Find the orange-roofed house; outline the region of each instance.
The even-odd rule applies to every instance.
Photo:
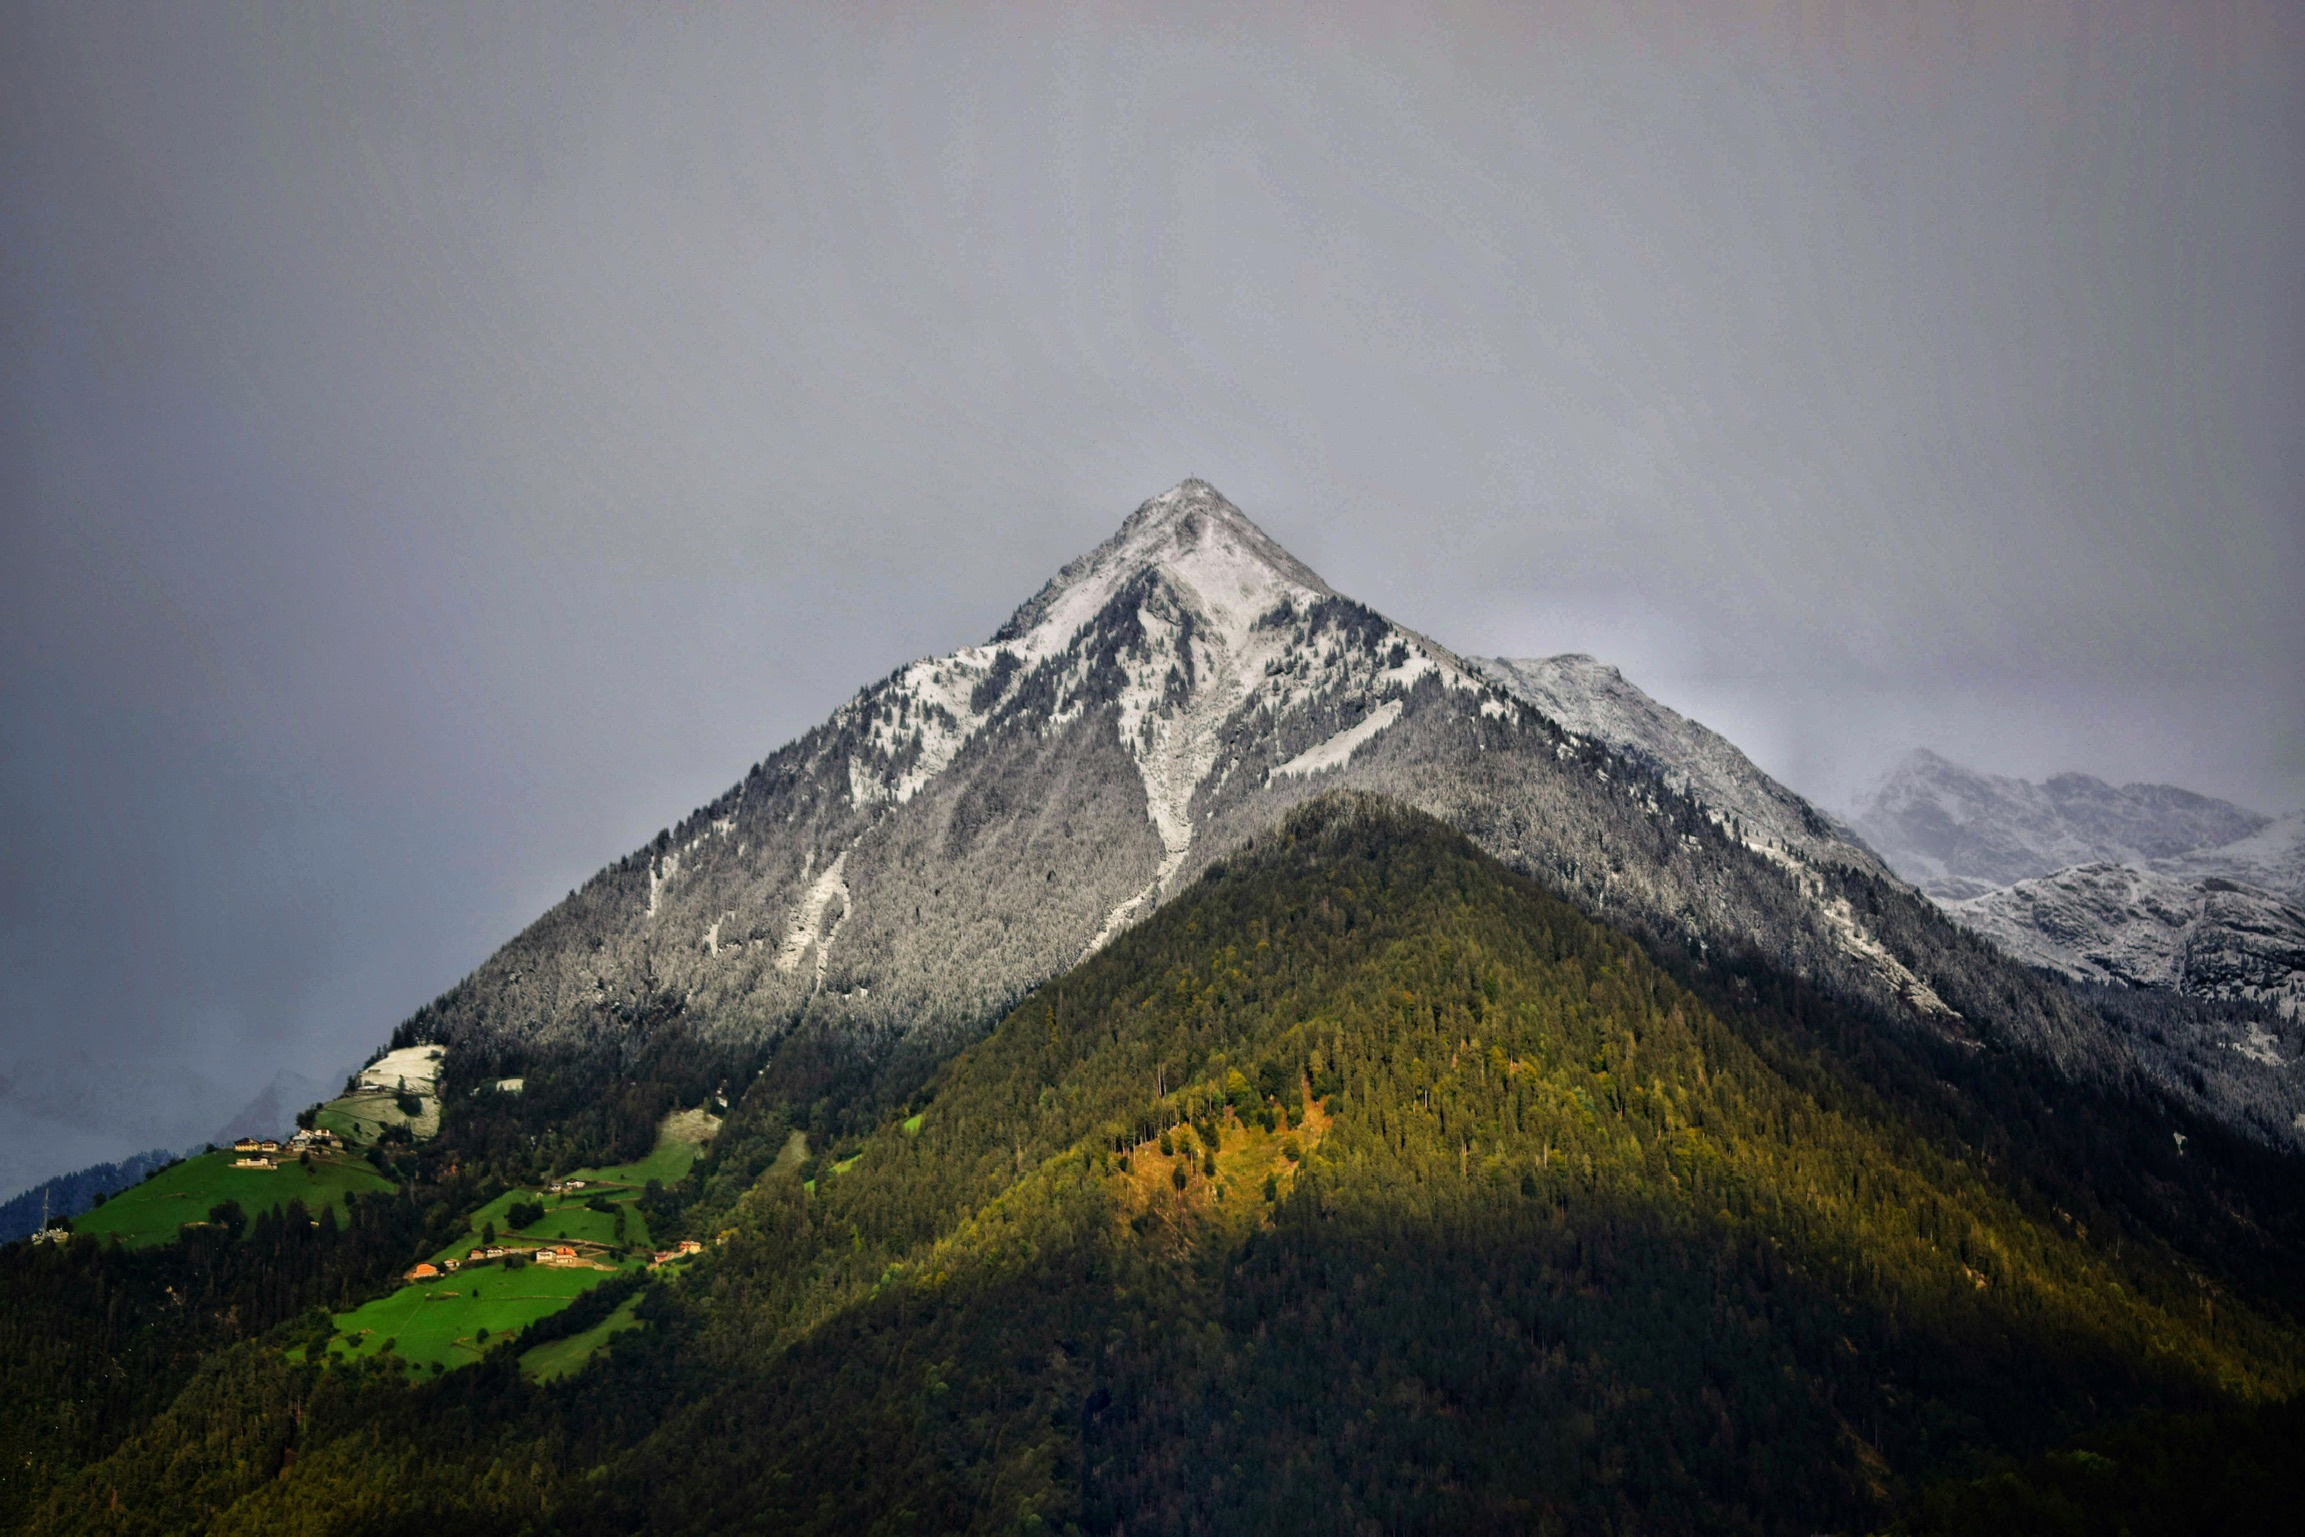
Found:
[[[406,1273],[406,1279],[410,1282],[415,1282],[438,1278],[442,1272],[430,1262],[420,1262]]]

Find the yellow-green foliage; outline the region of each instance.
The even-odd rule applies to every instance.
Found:
[[[701,1286],[699,1351],[738,1386],[643,1446],[631,1488],[656,1487],[679,1465],[692,1524],[727,1518],[780,1489],[762,1519],[808,1531],[966,1507],[953,1458],[1046,1522],[1127,1519],[1131,1530],[1290,1525],[1310,1505],[1348,1525],[1535,1524],[1535,1513],[1647,1509],[1661,1528],[1741,1524],[1763,1507],[1832,1525],[1881,1514],[1903,1479],[1975,1449],[2036,1438],[2116,1404],[2264,1399],[2305,1381],[2296,1327],[2208,1288],[2159,1245],[2095,1246],[1884,1106],[1833,1108],[1777,1070],[1747,1036],[1674,982],[1636,947],[1417,817],[1353,805],[1320,809],[1016,1011],[939,1075],[921,1108],[868,1140],[839,1179],[763,1178]],[[743,1467],[690,1453],[715,1414],[779,1427]],[[809,1502],[850,1479],[906,1493]],[[1275,1164],[1283,1125],[1300,1139],[1293,1179]],[[1078,1397],[1093,1380],[1108,1403],[1084,1431]],[[1273,1203],[1246,1173],[1276,1170]],[[1291,1470],[1243,1484],[1232,1469]]]
[[[767,1185],[746,1209],[748,1231],[779,1256],[759,1267],[793,1288],[793,1328],[902,1274],[932,1273],[954,1249],[1012,1249],[1040,1218],[1012,1219],[1013,1205],[1057,1201],[1046,1186],[1078,1184],[1115,1208],[1115,1162],[1171,1125],[1238,1125],[1245,1067],[1281,1062],[1294,1098],[1314,1078],[1337,1085],[1335,1124],[1303,1165],[1320,1203],[1403,1228],[1479,1226],[1498,1203],[1607,1203],[1703,1241],[1769,1245],[1801,1271],[1882,1309],[1956,1331],[2021,1329],[2045,1347],[2089,1351],[2246,1397],[2283,1394],[2305,1382],[2296,1334],[2237,1303],[2216,1304],[2190,1275],[2149,1251],[2118,1261],[2028,1213],[1986,1175],[1888,1121],[1863,1121],[1820,1107],[1634,946],[1435,829],[1389,843],[1381,863],[1337,849],[1269,852],[1266,864],[1189,895],[1172,914],[1035,997],[946,1071],[929,1110],[883,1130],[806,1204]]]

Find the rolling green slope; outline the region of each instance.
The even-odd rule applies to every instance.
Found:
[[[188,1157],[73,1220],[74,1231],[104,1239],[115,1237],[132,1248],[174,1241],[183,1223],[206,1221],[212,1208],[232,1201],[249,1217],[299,1200],[316,1219],[323,1208],[332,1208],[342,1217],[347,1194],[389,1191],[393,1185],[362,1160],[321,1154],[304,1165],[289,1159],[273,1169],[234,1169],[235,1154],[225,1150]]]
[[[334,1317],[324,1352],[329,1359],[350,1360],[387,1356],[409,1370],[444,1370],[478,1363],[492,1346],[503,1347],[614,1276],[631,1277],[646,1264],[650,1233],[639,1198],[649,1181],[679,1180],[693,1164],[717,1122],[693,1110],[665,1116],[651,1154],[630,1164],[579,1169],[548,1189],[520,1187],[500,1194],[468,1215],[461,1235],[428,1256],[436,1266],[465,1261],[490,1236],[509,1243],[568,1243],[584,1247],[581,1263],[564,1267],[529,1263],[486,1262],[407,1284]],[[535,1347],[527,1369],[546,1378],[567,1375],[615,1335],[637,1325],[628,1295],[610,1321]],[[522,1225],[512,1220],[522,1206],[541,1213]]]
[[[2305,1387],[2305,1334],[2272,1297],[2224,1287],[2216,1264],[2021,1180],[1759,1012],[1708,1008],[1632,943],[1481,855],[1443,825],[1377,801],[1334,797],[1310,806],[1085,964],[1033,994],[869,1135],[771,1166],[733,1202],[713,1193],[666,1217],[715,1242],[685,1273],[628,1296],[603,1288],[565,1315],[566,1338],[528,1343],[530,1383],[507,1352],[417,1385],[358,1361],[325,1370],[236,1365],[262,1392],[223,1372],[49,1502],[36,1531],[532,1529],[584,1532],[1852,1531],[1883,1527],[1946,1479],[1933,1521],[1977,1506],[1960,1481],[2136,1414],[2249,1414]],[[719,1146],[785,1147],[803,1106],[744,1096]],[[2041,1113],[2098,1114],[2080,1097]]]
[[[332,1320],[336,1334],[326,1349],[335,1358],[366,1358],[388,1353],[409,1369],[449,1368],[478,1362],[494,1342],[505,1343],[542,1319],[557,1314],[615,1273],[632,1271],[637,1261],[611,1268],[526,1266],[518,1269],[484,1266],[421,1283],[410,1284]]]

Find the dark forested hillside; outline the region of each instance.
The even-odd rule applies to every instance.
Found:
[[[866,1133],[833,1131],[796,1164],[773,1153],[818,1111],[765,1074],[738,1100],[713,1156],[651,1213],[708,1241],[695,1270],[639,1294],[640,1329],[564,1385],[533,1385],[498,1350],[478,1365],[412,1384],[376,1362],[319,1369],[286,1357],[296,1326],[210,1354],[173,1404],[46,1498],[31,1530],[623,1531],[1864,1531],[1903,1518],[1960,1530],[1979,1478],[2143,1413],[2185,1424],[2287,1400],[2305,1380],[2305,1339],[2271,1275],[2294,1257],[2277,1225],[2170,1218],[2196,1199],[2149,1177],[2091,1173],[2155,1104],[2073,1095],[1981,1056],[1929,1098],[1916,1081],[1930,1059],[1884,1046],[1788,984],[1692,971],[1693,990],[1624,938],[1492,861],[1441,824],[1378,801],[1332,797],[1294,815],[1090,961],[1039,990]],[[2296,1173],[2211,1147],[2186,1167],[2230,1214]],[[2021,1167],[1978,1138],[1970,1102],[2066,1125]],[[471,1128],[509,1160],[531,1133],[503,1119]],[[2277,1439],[2294,1420],[2249,1419]]]
[[[135,1252],[80,1236],[63,1245],[14,1244],[0,1251],[0,1528],[22,1521],[35,1501],[74,1468],[110,1450],[167,1406],[197,1373],[204,1356],[282,1324],[309,1308],[348,1305],[383,1285],[404,1265],[422,1230],[422,1214],[405,1195],[352,1196],[342,1225],[330,1209],[311,1221],[299,1201],[250,1221],[235,1207],[219,1208],[172,1245]]]

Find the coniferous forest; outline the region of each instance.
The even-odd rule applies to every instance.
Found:
[[[392,1187],[331,1214],[218,1212],[174,1243],[134,1252],[83,1238],[0,1250],[0,1528],[30,1532],[1344,1532],[2259,1531],[2305,1502],[2305,1249],[2291,1160],[2201,1126],[2178,1141],[2162,1106],[1865,1014],[1756,959],[1647,949],[1488,858],[1441,824],[1378,799],[1317,800],[940,1062],[796,1034],[766,1050],[728,1048],[673,997],[637,1005],[613,1044],[508,1057],[451,1052],[439,1137],[377,1150]],[[384,1291],[491,1199],[560,1170],[639,1158],[666,1112],[724,1098],[726,1122],[690,1174],[640,1197],[651,1233],[702,1242],[696,1262],[616,1284],[454,1371],[412,1372],[390,1354],[327,1362],[331,1315]],[[624,1307],[635,1322],[564,1378],[522,1373],[519,1349],[584,1333]],[[519,1096],[471,1091],[517,1073]]]

